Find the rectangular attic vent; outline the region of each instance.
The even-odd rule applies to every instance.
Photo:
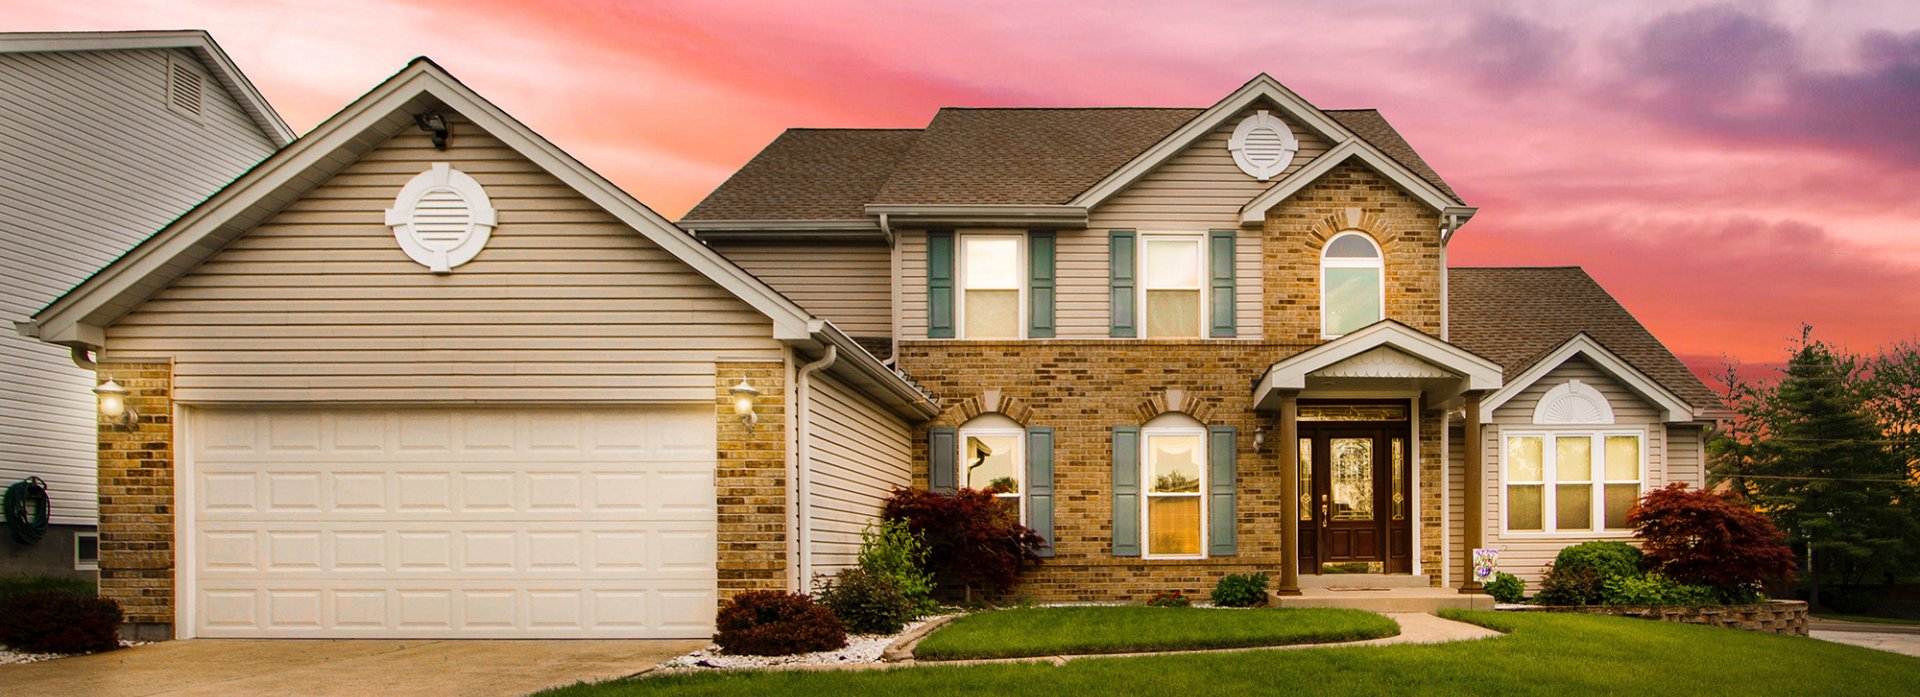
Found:
[[[188,64],[169,56],[167,82],[167,103],[169,108],[187,115],[198,117],[202,115],[203,103],[204,77]]]

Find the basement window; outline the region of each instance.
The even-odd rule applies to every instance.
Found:
[[[79,571],[97,571],[99,567],[99,534],[90,532],[75,534],[74,559],[74,570]]]

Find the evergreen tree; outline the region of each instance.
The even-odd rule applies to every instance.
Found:
[[[1915,542],[1920,540],[1920,524],[1906,461],[1889,446],[1890,441],[1868,404],[1879,391],[1860,360],[1812,339],[1810,327],[1805,329],[1778,384],[1758,387],[1742,386],[1735,405],[1741,422],[1722,435],[1716,472],[1729,479],[1784,530],[1794,548],[1812,556],[1805,570],[1815,604],[1823,581],[1853,585],[1904,572],[1915,562]]]

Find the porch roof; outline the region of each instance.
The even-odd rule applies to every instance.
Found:
[[[1330,396],[1358,396],[1370,391],[1420,391],[1444,401],[1467,391],[1497,390],[1505,384],[1501,365],[1394,320],[1384,320],[1273,364],[1256,384],[1253,397],[1256,409],[1278,409],[1283,395],[1310,391],[1323,392]]]

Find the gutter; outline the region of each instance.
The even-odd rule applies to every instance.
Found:
[[[800,367],[796,374],[796,453],[797,475],[796,507],[800,517],[797,534],[800,549],[799,562],[802,588],[810,592],[813,573],[812,553],[811,458],[811,374],[834,365],[839,355],[838,346],[829,344],[821,358]]]
[[[877,386],[884,392],[883,401],[902,415],[923,421],[932,419],[941,412],[933,397],[924,392],[903,375],[893,370],[831,323],[816,319],[811,322],[811,338],[823,346],[837,347],[845,360],[835,365],[836,369],[845,368],[864,381]]]

